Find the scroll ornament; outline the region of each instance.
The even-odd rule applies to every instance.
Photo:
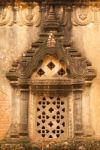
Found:
[[[6,25],[10,25],[9,26],[13,24],[13,20],[14,16],[13,11],[11,6],[9,6],[5,8],[0,8],[0,26]]]
[[[94,14],[91,8],[89,7],[81,7],[79,8],[73,8],[72,19],[72,24],[76,26],[81,25],[82,26],[87,25],[92,22],[94,21]]]

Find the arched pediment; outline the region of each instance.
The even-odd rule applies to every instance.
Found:
[[[25,59],[26,56],[27,57],[27,53],[25,57],[23,57],[21,62],[20,60],[19,68],[20,72],[19,74],[21,79],[22,78],[30,78],[33,72],[40,66],[44,59],[44,57],[48,55],[53,56],[57,58],[58,58],[59,61],[62,61],[66,63],[67,59],[64,59],[65,57],[64,51],[63,51],[61,46],[50,48],[49,48],[44,45],[40,47],[34,54],[35,55],[31,55],[33,56],[29,58],[29,60],[24,62],[23,59]]]
[[[40,67],[43,61],[46,56],[51,56],[59,60],[59,62],[64,62],[67,67],[66,69],[69,75],[69,78],[74,82],[79,82],[81,81],[82,83],[86,81],[91,81],[96,75],[96,74],[89,61],[87,61],[87,59],[82,57],[75,49],[71,48],[67,48],[65,49],[59,44],[60,45],[51,48],[47,47],[45,46],[47,45],[43,45],[38,49],[34,51],[35,50],[31,50],[33,49],[27,51],[18,62],[16,62],[13,64],[11,69],[7,74],[8,79],[12,82],[24,82],[30,79],[32,75],[37,69],[39,67]]]

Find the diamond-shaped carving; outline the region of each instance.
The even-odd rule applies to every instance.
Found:
[[[58,71],[58,75],[63,76],[65,74],[65,70],[62,68]]]
[[[52,62],[49,62],[48,65],[47,65],[50,70],[52,70],[55,66],[56,65]]]
[[[41,76],[45,73],[43,70],[43,69],[39,69],[37,73],[40,77]]]

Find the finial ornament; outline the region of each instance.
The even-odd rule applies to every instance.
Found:
[[[54,37],[53,31],[50,31],[49,36],[47,42],[47,47],[55,47],[56,41]]]

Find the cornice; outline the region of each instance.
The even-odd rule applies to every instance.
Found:
[[[76,0],[0,0],[0,6],[11,5],[12,6],[16,6],[16,4],[19,5],[25,4],[26,5],[31,5],[35,2],[39,3],[41,5],[62,5],[75,6],[79,6],[83,5],[88,6],[100,6],[100,0],[78,0],[80,1]]]

